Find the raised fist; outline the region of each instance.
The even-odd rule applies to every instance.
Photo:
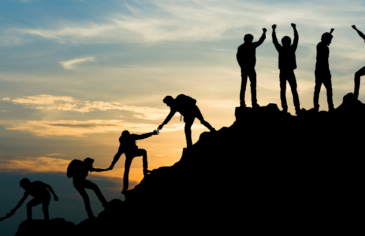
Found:
[[[272,24],[272,28],[275,29],[277,29],[275,28],[277,27],[275,23],[273,26]]]
[[[291,25],[294,29],[296,26],[296,24],[292,23]]]
[[[354,25],[351,26],[353,27],[351,28],[356,29],[356,26]]]
[[[267,29],[265,28],[263,28],[263,32],[266,33]]]

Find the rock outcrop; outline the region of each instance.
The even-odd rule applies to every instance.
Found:
[[[134,189],[127,192],[125,202],[114,200],[110,202],[108,207],[95,219],[82,222],[76,228],[85,235],[132,234],[153,233],[173,235],[177,233],[201,233],[208,234],[215,233],[234,234],[246,232],[322,232],[317,230],[313,231],[316,227],[331,227],[327,222],[359,222],[358,214],[363,208],[362,200],[364,196],[362,189],[364,176],[363,165],[364,147],[361,135],[364,131],[365,113],[365,105],[349,94],[344,97],[344,103],[333,112],[316,112],[303,110],[299,117],[281,113],[274,103],[257,109],[247,108],[236,108],[235,113],[237,120],[231,127],[223,127],[219,131],[202,133],[198,142],[189,149],[184,149],[181,160],[171,167],[162,167],[151,172]]]
[[[63,218],[55,218],[57,219],[52,219],[47,221],[45,220],[27,220],[21,223],[15,236],[51,236],[49,235],[56,236],[62,236],[73,235],[74,231],[76,227],[74,223],[65,221]]]

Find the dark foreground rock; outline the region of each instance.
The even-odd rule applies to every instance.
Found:
[[[362,225],[363,200],[364,164],[364,142],[362,136],[365,130],[365,105],[349,94],[344,97],[344,103],[331,113],[325,112],[302,111],[299,117],[281,113],[274,103],[254,110],[250,108],[236,108],[236,122],[229,128],[225,127],[216,132],[203,132],[198,142],[192,148],[183,151],[181,160],[171,167],[162,167],[153,171],[140,182],[134,189],[127,192],[125,202],[112,200],[106,210],[100,213],[97,219],[85,221],[76,226],[78,235],[126,235],[151,233],[156,234],[214,234],[234,235],[238,233],[260,234],[264,232],[293,234],[304,233],[314,234],[345,230],[346,234]]]
[[[57,219],[52,219],[47,221],[43,220],[34,220],[28,221],[28,220],[21,223],[18,229],[18,232],[14,235],[19,236],[51,236],[49,235],[56,236],[65,236],[73,233],[76,227],[74,223],[65,221],[63,218],[55,218]]]

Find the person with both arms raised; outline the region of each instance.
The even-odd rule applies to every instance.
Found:
[[[283,37],[281,41],[282,43],[282,47],[278,42],[276,35],[276,27],[275,23],[272,27],[273,30],[272,35],[273,43],[275,47],[279,54],[279,64],[280,76],[279,74],[280,82],[280,91],[282,108],[284,113],[287,113],[288,108],[286,98],[286,81],[288,81],[291,88],[294,103],[297,116],[300,112],[300,105],[299,98],[297,90],[297,84],[295,76],[294,71],[297,68],[295,52],[298,46],[299,36],[295,24],[290,24],[293,28],[294,32],[294,37],[293,44],[291,44],[291,38],[287,36]]]
[[[251,97],[252,107],[255,108],[260,107],[257,103],[257,98],[256,87],[257,87],[255,66],[256,64],[256,48],[260,46],[264,41],[266,37],[266,33],[267,29],[263,28],[263,33],[260,39],[256,42],[252,42],[254,38],[252,34],[246,34],[244,38],[244,43],[238,47],[236,57],[239,65],[241,69],[241,78],[242,78],[240,94],[240,107],[246,107],[245,98],[245,93],[247,81],[247,77],[249,77],[251,85]]]

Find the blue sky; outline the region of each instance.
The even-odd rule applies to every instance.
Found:
[[[64,198],[63,202],[53,203],[55,210],[50,217],[63,217],[77,223],[86,217],[83,207],[72,217],[59,206],[72,205],[81,200],[64,174],[68,162],[73,159],[94,158],[96,167],[108,167],[117,150],[120,133],[127,128],[133,133],[151,132],[158,127],[170,110],[161,101],[167,95],[175,96],[182,93],[195,98],[204,116],[216,129],[231,125],[234,121],[234,107],[239,106],[240,70],[236,60],[236,52],[245,34],[250,33],[258,40],[264,27],[268,29],[266,41],[257,50],[258,104],[277,103],[280,109],[278,56],[271,39],[271,24],[278,24],[277,33],[279,40],[286,35],[293,37],[292,23],[296,23],[300,38],[297,53],[298,68],[295,72],[297,79],[299,97],[303,108],[309,109],[313,107],[315,48],[323,33],[335,28],[334,37],[330,46],[330,61],[335,107],[341,104],[343,95],[353,91],[353,74],[365,64],[365,43],[350,26],[354,24],[365,33],[365,3],[361,1],[222,1],[210,0],[188,1],[119,1],[115,0],[95,1],[0,0],[0,167],[1,187],[12,194],[0,193],[0,216],[5,215],[21,198],[22,190],[17,183],[21,178],[28,176],[32,181],[39,180],[63,187],[54,187]],[[182,123],[177,115],[162,131],[160,135],[138,142],[139,147],[147,150],[151,169],[174,164],[180,157],[185,140]],[[121,158],[114,171],[90,176],[98,183],[108,200],[124,197],[120,194],[125,158]],[[0,230],[12,235],[18,225],[25,217],[25,206],[23,211],[0,224]],[[142,160],[137,158],[133,161],[131,173],[132,188],[142,177]],[[205,129],[197,121],[192,132],[194,143]],[[325,91],[323,87],[320,97],[320,110],[327,110]],[[287,99],[290,113],[294,114],[291,92],[287,88]],[[365,90],[361,86],[359,99],[365,101]],[[250,105],[250,94],[246,92],[246,103]],[[97,210],[97,199],[93,198]]]

